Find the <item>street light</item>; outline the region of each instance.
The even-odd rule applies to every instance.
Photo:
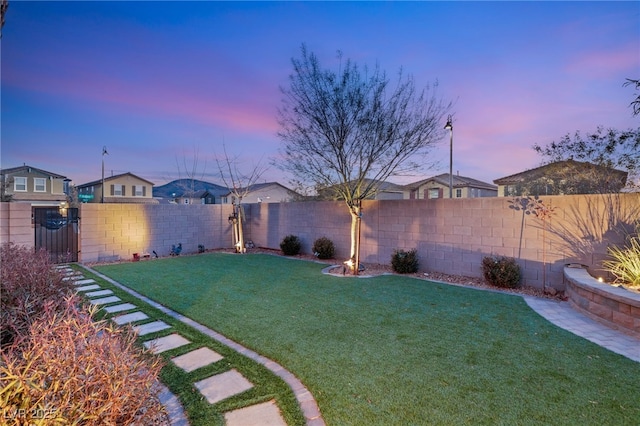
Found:
[[[101,203],[104,203],[104,155],[108,155],[108,153],[106,147],[107,146],[103,146],[102,157],[102,184]]]
[[[449,115],[444,129],[450,131],[450,157],[449,180],[449,198],[454,198],[452,197],[453,191],[453,177],[452,173],[453,155],[453,132],[452,117],[453,116]]]

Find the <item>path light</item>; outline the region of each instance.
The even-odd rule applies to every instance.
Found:
[[[449,115],[444,129],[450,131],[450,156],[449,179],[449,198],[452,198],[453,190],[452,192],[453,186],[452,164],[453,162],[453,132],[452,117],[453,116]]]

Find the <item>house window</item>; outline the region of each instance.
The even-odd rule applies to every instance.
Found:
[[[456,196],[457,198],[461,198],[462,196],[462,189],[456,189]]]
[[[27,178],[25,177],[15,177],[14,180],[14,191],[19,192],[26,192],[27,190]]]
[[[428,198],[430,199],[434,199],[439,198],[440,191],[439,188],[433,188],[428,190]]]
[[[184,199],[184,204],[189,204],[189,199],[187,198]]]
[[[142,197],[146,195],[145,192],[145,187],[142,185],[135,185],[134,184],[133,189],[134,196],[138,197]]]
[[[111,186],[111,195],[116,196],[124,196],[125,194],[125,192],[124,185],[120,184],[114,184],[112,185]]]
[[[45,192],[46,190],[46,179],[44,178],[34,178],[34,192]]]

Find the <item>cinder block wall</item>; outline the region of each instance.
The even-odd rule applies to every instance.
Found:
[[[361,258],[363,262],[388,264],[394,249],[417,249],[422,270],[477,277],[482,276],[481,265],[483,257],[493,254],[514,257],[522,267],[525,284],[539,288],[545,285],[564,290],[563,267],[566,263],[575,262],[587,265],[595,275],[605,275],[600,262],[605,258],[607,245],[622,243],[625,231],[630,233],[634,221],[640,219],[640,194],[635,194],[576,196],[549,196],[540,198],[545,206],[553,210],[550,218],[543,220],[522,210],[513,209],[512,198],[502,198],[366,201],[363,205],[363,224],[361,234]],[[335,241],[337,258],[343,260],[349,257],[350,216],[343,202],[303,202],[247,206],[250,237],[256,245],[277,249],[282,238],[288,234],[294,234],[301,238],[304,252],[311,253],[311,246],[316,238],[325,236]]]
[[[362,262],[388,264],[394,249],[417,249],[422,270],[469,276],[481,276],[482,257],[492,254],[515,257],[524,271],[524,284],[540,288],[545,285],[564,290],[563,265],[572,262],[586,264],[593,275],[605,275],[600,262],[606,257],[608,244],[621,244],[626,232],[632,232],[634,222],[640,218],[640,193],[633,194],[578,196],[556,196],[540,197],[544,204],[554,210],[549,220],[543,220],[514,209],[508,198],[364,201],[361,236],[361,258]],[[232,235],[228,217],[232,212],[231,205],[150,205],[128,204],[83,204],[80,213],[80,261],[85,263],[118,259],[131,259],[134,254],[155,251],[161,256],[168,255],[173,244],[183,243],[184,254],[197,252],[199,243],[209,248],[232,247]],[[341,262],[349,257],[351,217],[344,202],[296,202],[296,203],[245,204],[245,237],[257,246],[278,249],[283,237],[291,233],[302,239],[302,252],[311,253],[314,240],[325,235],[336,244],[336,259]],[[1,240],[33,246],[33,227],[31,223],[31,208],[28,204],[0,203]]]
[[[232,210],[232,206],[224,205],[154,205],[132,204],[82,204],[80,214],[80,261],[85,263],[120,259],[131,259],[134,253],[151,253],[155,250],[159,256],[169,255],[172,245],[182,244],[184,253],[193,253],[198,251],[198,245],[202,244],[207,249],[231,246],[232,236],[228,222],[228,217]]]
[[[12,203],[2,202],[0,205],[0,243],[5,243],[12,242],[18,245],[22,245],[30,247],[34,247],[35,240],[33,227],[31,221],[31,213],[32,209],[30,204],[22,203]]]

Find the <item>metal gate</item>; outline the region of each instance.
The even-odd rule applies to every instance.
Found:
[[[32,212],[35,232],[35,246],[36,250],[43,248],[49,252],[51,262],[55,263],[78,262],[78,236],[79,232],[78,225],[78,208],[72,208],[61,209],[56,207],[34,207]]]

